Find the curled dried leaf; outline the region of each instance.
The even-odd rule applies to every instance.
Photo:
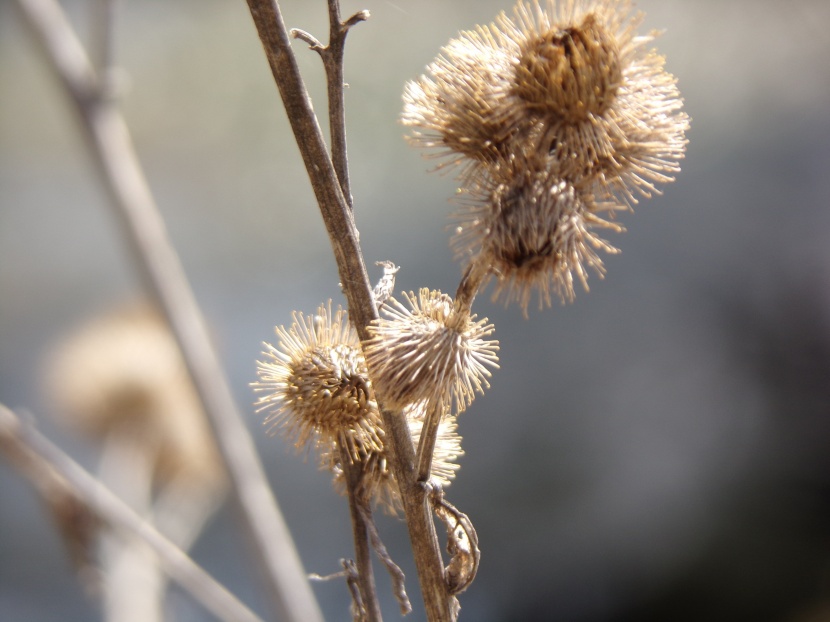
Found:
[[[431,498],[435,514],[445,525],[448,537],[447,550],[451,557],[449,564],[445,567],[445,578],[450,594],[455,595],[465,591],[473,581],[476,575],[480,561],[480,553],[477,534],[468,516],[444,499],[442,490],[436,486],[431,494]]]

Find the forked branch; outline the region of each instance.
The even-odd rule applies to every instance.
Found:
[[[247,0],[249,7],[299,148],[327,229],[347,301],[350,316],[362,341],[369,339],[368,325],[378,317],[352,214],[326,146],[292,50],[288,33],[276,0]],[[448,621],[454,619],[455,599],[449,592],[444,576],[443,564],[430,508],[426,499],[424,487],[417,480],[414,450],[408,427],[401,411],[389,411],[380,404],[384,427],[390,445],[392,466],[400,491],[429,622]]]
[[[328,0],[330,29],[328,45],[324,46],[312,35],[300,29],[291,29],[291,35],[307,43],[311,49],[321,56],[326,74],[332,161],[345,198],[350,207],[354,204],[350,188],[346,139],[345,104],[344,57],[346,36],[351,27],[369,18],[369,11],[359,11],[343,22],[341,18],[339,0]]]

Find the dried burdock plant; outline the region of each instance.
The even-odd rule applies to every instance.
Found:
[[[487,339],[494,331],[493,325],[470,315],[469,309],[457,308],[452,298],[438,291],[422,288],[416,297],[415,292],[403,293],[408,307],[392,297],[381,310],[382,316],[368,329],[372,337],[364,345],[367,362],[379,394],[389,406],[402,408],[421,401],[429,401],[435,404],[453,405],[456,413],[463,412],[476,396],[489,386],[490,367],[497,367],[498,341]]]
[[[576,281],[587,290],[589,269],[601,277],[606,273],[600,253],[618,252],[599,232],[624,230],[614,217],[671,179],[685,150],[688,122],[673,76],[665,72],[663,59],[649,46],[655,35],[636,34],[642,18],[627,0],[519,1],[510,16],[503,12],[492,24],[464,32],[447,44],[422,78],[406,84],[402,122],[411,128],[411,143],[442,159],[439,168],[455,168],[460,184],[452,245],[465,271],[454,298],[428,287],[394,298],[394,263],[384,262],[384,278],[374,293],[368,290],[364,268],[355,279],[354,260],[362,261],[356,236],[348,238],[351,202],[331,201],[331,179],[314,166],[308,169],[332,240],[346,294],[365,356],[359,404],[373,404],[380,412],[384,428],[368,440],[355,435],[348,455],[337,447],[339,432],[324,431],[329,420],[351,431],[350,407],[337,407],[329,396],[357,386],[331,371],[333,358],[308,345],[316,338],[308,323],[299,340],[296,328],[280,332],[283,351],[295,349],[295,355],[271,351],[276,363],[260,364],[260,389],[270,385],[285,404],[274,417],[298,432],[298,443],[305,444],[313,433],[323,439],[321,465],[334,471],[335,485],[360,503],[371,536],[375,525],[365,509],[371,503],[406,512],[429,620],[454,620],[459,610],[454,595],[468,587],[479,566],[478,542],[471,520],[443,498],[442,488],[455,473],[460,446],[454,438],[455,418],[488,386],[492,368],[497,367],[498,342],[490,338],[495,328],[471,312],[478,290],[495,280],[494,297],[519,304],[525,313],[535,292],[541,307],[574,299]],[[422,522],[427,507],[446,525],[451,563],[439,568],[432,523]],[[271,61],[288,109],[296,110],[293,74]],[[322,362],[325,390],[292,391],[293,378],[308,373],[318,381]],[[408,422],[417,447],[414,466],[409,460],[409,440],[401,435],[400,421]],[[333,148],[332,161],[343,170],[344,149]],[[300,34],[317,52],[326,49],[308,34]],[[330,107],[339,109],[341,98],[332,96],[330,80]],[[285,423],[289,409],[300,423]],[[306,136],[294,127],[302,150]],[[335,122],[333,141],[344,137]],[[343,193],[349,188],[338,171]],[[344,35],[344,23],[331,31]]]
[[[402,123],[413,128],[410,141],[460,168],[462,207],[457,214],[455,246],[460,258],[479,263],[498,279],[495,296],[518,301],[526,312],[532,289],[538,289],[540,306],[551,303],[552,292],[565,302],[574,299],[573,275],[587,288],[586,264],[602,277],[605,268],[595,250],[614,252],[614,248],[591,232],[595,228],[622,229],[597,215],[601,212],[611,214],[659,191],[656,185],[672,181],[684,154],[689,123],[673,76],[664,70],[664,59],[649,47],[656,34],[636,34],[642,18],[627,0],[551,0],[518,3],[510,16],[503,12],[492,24],[463,32],[446,46],[420,79],[406,85]]]
[[[280,347],[265,343],[267,360],[258,362],[259,381],[253,384],[255,390],[264,393],[257,402],[258,410],[270,411],[265,421],[273,431],[281,430],[294,441],[298,449],[312,445],[323,447],[336,443],[347,450],[354,461],[367,452],[381,452],[383,447],[382,432],[378,407],[371,392],[366,366],[357,336],[349,322],[347,313],[339,307],[333,314],[330,300],[328,305],[321,305],[312,317],[295,312],[293,324],[288,328],[281,326],[275,328]]]
[[[603,212],[613,211],[615,205],[596,201],[590,193],[556,177],[546,170],[537,171],[524,166],[518,171],[506,164],[500,169],[498,179],[488,179],[465,191],[459,202],[461,206],[453,216],[456,231],[451,242],[457,258],[467,264],[476,263],[487,267],[496,280],[494,297],[503,299],[506,304],[516,300],[526,312],[534,290],[538,292],[539,306],[551,304],[553,294],[568,302],[574,299],[574,282],[578,281],[587,289],[588,267],[601,277],[606,273],[598,250],[614,254],[618,250],[595,233],[598,228],[618,232],[624,229],[617,223],[602,217]]]
[[[217,450],[184,363],[173,336],[161,315],[148,305],[126,307],[98,316],[74,331],[51,351],[45,365],[45,387],[57,414],[70,426],[100,440],[119,433],[143,444],[152,455],[154,477],[163,483],[183,476],[207,486],[222,486],[224,479]]]
[[[655,33],[637,34],[643,19],[628,0],[523,0],[492,23],[463,32],[447,44],[422,77],[405,86],[403,118],[413,144],[444,160],[440,166],[456,170],[460,184],[452,245],[465,270],[454,297],[426,287],[394,297],[395,263],[381,262],[385,273],[375,290],[371,288],[355,224],[359,203],[352,202],[346,149],[343,70],[345,39],[351,27],[369,18],[364,10],[342,21],[339,0],[328,0],[330,39],[325,45],[303,30],[292,31],[322,57],[326,76],[331,147],[327,147],[302,79],[276,0],[247,0],[285,107],[331,242],[348,311],[323,304],[313,316],[295,312],[291,326],[276,328],[277,345],[267,345],[254,386],[272,431],[281,431],[298,449],[318,453],[319,464],[332,472],[335,488],[347,494],[355,544],[355,560],[343,562],[358,621],[381,621],[370,556],[372,548],[390,573],[402,613],[409,610],[403,575],[382,544],[372,514],[373,507],[404,511],[428,621],[450,622],[459,615],[458,595],[476,576],[480,554],[472,520],[443,497],[443,489],[456,477],[461,449],[455,417],[486,389],[498,360],[493,326],[471,311],[479,290],[494,281],[495,297],[526,310],[535,293],[540,307],[574,299],[576,281],[587,290],[589,270],[601,277],[606,272],[600,254],[617,251],[600,233],[623,230],[614,217],[671,180],[685,151],[688,122],[674,77],[664,70],[664,59],[651,48]],[[292,621],[322,619],[220,368],[199,312],[143,176],[118,108],[55,0],[17,0],[42,40],[81,117],[143,270],[171,326],[206,413],[267,577],[276,608]],[[76,383],[73,368],[56,374],[76,393],[87,391],[94,401],[79,409],[89,429],[103,431],[140,418],[150,400],[141,383],[176,378],[183,366],[143,365],[133,385],[110,397],[99,396],[122,352],[89,357],[95,365]],[[189,452],[159,449],[158,468]],[[434,518],[446,527],[448,562],[441,552]],[[171,410],[183,408],[183,400],[171,400]],[[115,412],[104,415],[94,399]]]
[[[182,549],[188,549],[221,501],[226,481],[217,450],[176,342],[160,314],[147,305],[128,307],[96,317],[70,334],[51,352],[46,365],[46,387],[56,411],[69,426],[101,442],[100,479],[140,514],[153,516],[155,524]],[[161,620],[166,583],[155,558],[140,540],[125,540],[103,529],[94,542],[95,558],[102,568],[101,593],[107,620],[121,620],[125,610],[146,621]]]
[[[391,468],[391,459],[388,448],[384,446],[382,450],[361,451],[357,464],[361,473],[360,493],[366,503],[376,504],[392,515],[397,515],[402,508],[399,490]],[[458,434],[456,417],[445,411],[438,428],[433,458],[432,475],[437,483],[444,488],[450,485],[460,467],[458,460],[464,453],[462,446],[462,437]],[[334,485],[340,494],[346,494],[343,468],[335,446],[321,453],[320,465],[322,469],[331,470],[334,475]],[[418,446],[426,416],[426,403],[422,402],[412,407],[405,408],[404,412],[414,444]]]

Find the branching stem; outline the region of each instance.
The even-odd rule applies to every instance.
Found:
[[[351,210],[343,192],[332,161],[327,152],[324,140],[291,48],[288,33],[276,0],[246,0],[255,24],[304,162],[328,232],[351,318],[362,341],[369,339],[368,328],[370,322],[378,317]],[[444,579],[443,564],[430,508],[426,501],[424,489],[417,480],[414,451],[406,420],[401,412],[380,407],[391,452],[391,461],[402,499],[428,620],[432,622],[452,621],[455,602]]]
[[[291,35],[306,42],[310,48],[321,56],[326,74],[332,162],[344,196],[348,204],[352,208],[353,200],[350,189],[346,138],[345,105],[344,56],[346,36],[351,27],[369,18],[369,12],[364,10],[356,13],[344,22],[341,21],[339,0],[328,0],[330,30],[329,35],[329,44],[325,46],[309,33],[298,29],[291,29]]]

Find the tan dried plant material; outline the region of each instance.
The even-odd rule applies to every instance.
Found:
[[[588,269],[593,270],[601,279],[606,271],[598,251],[616,253],[617,249],[594,233],[599,229],[622,231],[620,224],[601,218],[602,212],[614,210],[614,204],[596,203],[591,195],[567,182],[555,179],[545,170],[534,172],[529,168],[500,175],[501,183],[480,184],[463,195],[460,208],[453,217],[456,224],[452,245],[458,258],[466,263],[477,262],[487,265],[496,281],[493,299],[501,299],[506,304],[516,301],[526,312],[534,291],[538,294],[539,307],[551,305],[554,295],[564,302],[574,300],[574,284],[577,280],[588,291]]]
[[[225,480],[218,455],[199,401],[175,340],[163,318],[150,306],[134,306],[101,315],[75,330],[50,353],[45,363],[45,385],[56,411],[68,424],[95,438],[102,439],[113,432],[132,435],[156,455],[155,476],[164,480],[184,475],[209,485],[220,485]]]
[[[463,32],[447,44],[422,77],[406,85],[402,122],[411,128],[410,141],[459,169],[461,208],[455,215],[456,234],[452,242],[458,257],[497,279],[495,297],[519,302],[525,313],[533,290],[538,291],[540,306],[550,305],[553,296],[571,302],[576,279],[587,289],[587,267],[602,276],[605,270],[597,251],[615,252],[615,248],[595,234],[601,228],[619,231],[623,228],[599,215],[629,208],[641,198],[659,193],[659,185],[673,181],[685,152],[689,123],[674,77],[664,69],[665,59],[650,47],[657,34],[638,34],[643,17],[628,0],[521,0],[509,15],[502,12],[493,23]]]
[[[496,34],[487,27],[479,27],[476,31],[463,31],[458,39],[451,40],[419,80],[406,83],[402,123],[415,128],[409,139],[414,146],[433,151],[433,155],[446,159],[440,166],[458,166],[464,171],[476,171],[478,166],[485,166],[507,156],[506,149],[515,130],[513,118],[514,109],[504,101],[511,96],[511,84],[508,78],[512,72],[511,60],[499,46]]]
[[[358,493],[364,502],[371,503],[381,507],[388,513],[394,515],[402,508],[399,491],[389,461],[388,449],[384,446],[381,450],[360,450],[359,459],[354,462],[360,469],[360,483]],[[462,437],[458,434],[456,417],[445,411],[438,428],[432,463],[432,478],[444,488],[450,485],[460,467],[458,460],[464,453],[462,446]],[[346,493],[344,474],[336,446],[332,445],[321,453],[320,469],[331,470],[334,475],[333,482],[336,489],[344,497]],[[413,443],[417,448],[424,423],[425,403],[419,403],[404,410]]]
[[[338,442],[357,462],[362,452],[381,450],[383,433],[377,404],[374,399],[358,337],[350,323],[346,311],[339,307],[333,313],[330,300],[328,305],[321,305],[314,316],[306,316],[298,311],[293,314],[293,323],[288,329],[281,325],[275,329],[279,346],[264,343],[266,360],[257,362],[258,382],[253,383],[254,390],[265,393],[257,400],[258,411],[270,411],[265,421],[272,431],[281,430],[300,449],[318,445],[324,448]]]
[[[413,144],[450,157],[448,161],[476,174],[463,176],[467,179],[489,174],[491,165],[507,160],[541,159],[554,176],[578,185],[596,185],[628,205],[656,191],[655,184],[670,181],[685,151],[688,116],[684,113],[675,78],[664,70],[664,58],[648,47],[656,34],[638,35],[636,31],[643,18],[627,0],[538,0],[517,3],[511,17],[502,12],[492,24],[463,32],[442,49],[441,55],[427,68],[427,74],[406,86],[402,123],[414,128],[411,137]]]
[[[452,298],[438,291],[422,288],[416,297],[415,292],[403,293],[408,307],[391,297],[381,311],[382,317],[369,326],[371,337],[364,345],[367,363],[375,383],[375,388],[385,404],[392,408],[401,408],[423,401],[454,406],[454,411],[459,414],[471,403],[477,393],[481,393],[489,386],[490,368],[498,367],[498,341],[487,338],[495,331],[486,318],[479,320],[467,310],[455,308]]]

